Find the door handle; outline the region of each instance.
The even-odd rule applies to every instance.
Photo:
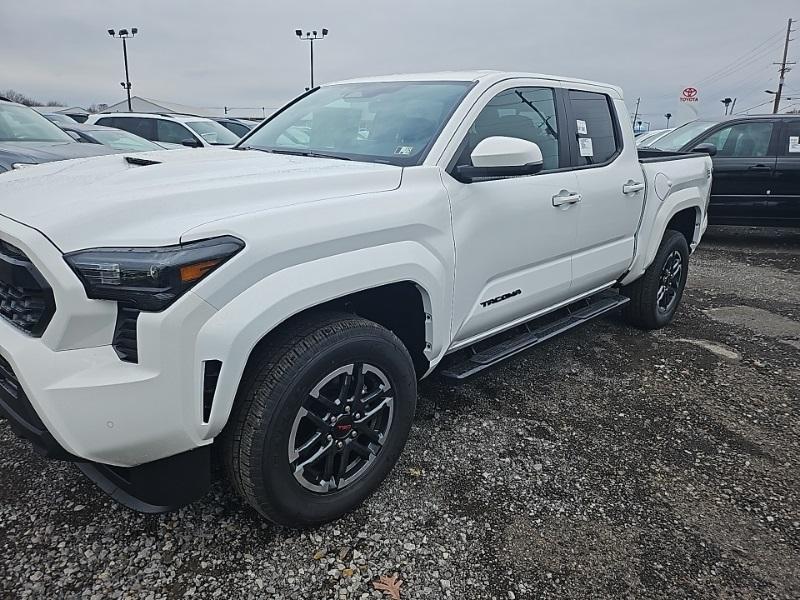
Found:
[[[582,197],[580,193],[570,192],[563,190],[552,197],[552,202],[553,206],[557,207],[566,204],[575,204],[581,201]]]
[[[771,167],[767,165],[761,164],[754,164],[756,165],[752,165],[748,166],[748,170],[753,171],[767,171],[771,170]]]
[[[637,193],[645,189],[645,184],[641,182],[636,182],[630,179],[627,183],[623,184],[622,189],[623,194],[632,194]]]

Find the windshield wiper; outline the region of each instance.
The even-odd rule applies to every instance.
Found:
[[[264,152],[285,155],[320,158],[325,158],[351,161],[352,159],[344,156],[308,151],[281,149],[277,149],[261,148],[252,146],[251,146],[237,148],[241,150],[256,150]]]

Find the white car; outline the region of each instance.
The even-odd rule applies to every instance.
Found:
[[[332,520],[361,503],[389,473],[407,441],[415,409],[417,380],[436,369],[456,382],[619,306],[630,322],[646,330],[669,325],[677,310],[686,280],[689,257],[704,235],[712,165],[708,155],[637,151],[621,90],[606,84],[534,74],[481,71],[380,77],[327,84],[284,107],[232,149],[178,150],[77,160],[6,174],[0,181],[0,408],[16,431],[51,456],[74,461],[104,490],[129,507],[152,512],[168,510],[198,498],[209,489],[211,445],[220,451],[232,486],[264,516],[280,524],[302,528]]]
[[[673,127],[668,129],[652,130],[641,135],[636,138],[636,143],[637,147],[650,147],[655,142],[675,129]]]
[[[100,125],[124,130],[169,148],[190,147],[207,148],[237,144],[240,138],[224,126],[210,119],[192,116],[172,114],[124,113],[103,113],[91,115],[86,120],[86,125]]]

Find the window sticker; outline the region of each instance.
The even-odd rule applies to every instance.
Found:
[[[577,129],[577,133],[582,135],[586,135],[588,134],[587,125],[585,121],[581,120],[576,120]]]
[[[789,140],[788,153],[800,153],[800,136],[790,136]]]
[[[579,138],[579,144],[580,156],[585,157],[591,157],[594,155],[593,150],[592,138]]]
[[[413,151],[413,146],[397,146],[394,152],[395,155],[399,155],[406,156],[411,155]]]

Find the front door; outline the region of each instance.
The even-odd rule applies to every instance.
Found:
[[[776,156],[771,143],[775,126],[771,120],[752,120],[745,122],[739,122],[717,129],[696,143],[708,143],[716,146],[717,154],[712,158],[713,174],[709,218],[710,223],[755,223],[764,218],[770,188],[773,180],[776,163]]]
[[[444,174],[445,185],[450,195],[456,251],[456,266],[452,331],[455,345],[463,344],[519,321],[537,311],[546,309],[570,297],[571,259],[577,228],[577,180],[574,172],[558,170],[570,159],[561,132],[563,117],[557,109],[556,94],[550,87],[530,87],[500,88],[482,108],[476,106],[468,131],[460,137],[462,141],[450,172],[459,164],[469,164],[471,151],[479,141],[491,136],[517,137],[538,143],[544,159],[543,171],[535,175],[482,180],[465,183]]]

